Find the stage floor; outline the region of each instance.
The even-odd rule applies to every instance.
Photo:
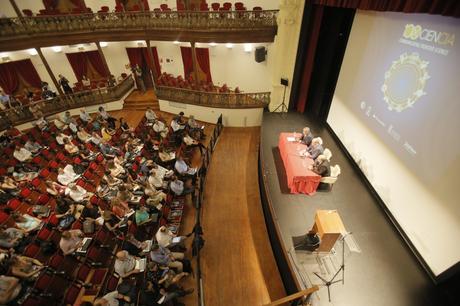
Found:
[[[286,119],[275,113],[264,113],[261,141],[263,152],[262,160],[265,164],[269,191],[281,231],[286,249],[292,257],[304,285],[321,284],[319,278],[313,275],[313,271],[323,272],[326,279],[334,269],[334,265],[340,265],[341,256],[336,256],[317,258],[301,251],[294,251],[291,237],[303,235],[312,227],[316,209],[337,209],[347,230],[352,234],[362,253],[346,252],[345,261],[346,266],[345,284],[334,284],[331,288],[332,303],[328,302],[327,289],[321,287],[315,298],[319,305],[388,306],[413,306],[436,305],[434,297],[434,287],[430,280],[402,239],[356,173],[327,130],[309,121],[303,114],[289,113]],[[314,135],[323,137],[324,146],[332,151],[331,165],[339,164],[342,171],[331,192],[318,192],[312,196],[300,194],[289,194],[283,164],[277,147],[279,132],[300,132],[305,125],[310,126]]]

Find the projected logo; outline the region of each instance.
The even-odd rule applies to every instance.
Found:
[[[427,94],[424,90],[427,80],[431,77],[428,75],[427,68],[429,62],[421,59],[417,53],[402,53],[399,58],[393,62],[389,70],[385,72],[384,82],[380,89],[384,95],[383,100],[387,103],[389,110],[394,110],[398,112],[401,112],[406,109],[413,106],[418,99]]]
[[[452,33],[442,32],[430,29],[422,28],[420,25],[406,24],[403,34],[403,38],[414,40],[421,40],[438,44],[443,45],[448,45],[453,46],[455,41],[455,34]]]

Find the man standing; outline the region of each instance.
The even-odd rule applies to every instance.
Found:
[[[143,78],[143,74],[142,69],[138,66],[140,65],[136,65],[133,69],[133,70],[136,80],[138,87],[138,88],[142,93],[143,95],[146,91],[146,89]]]
[[[59,79],[58,83],[60,84],[63,89],[66,95],[67,94],[72,94],[73,92],[72,88],[70,87],[69,82],[63,75],[60,74],[58,75]]]

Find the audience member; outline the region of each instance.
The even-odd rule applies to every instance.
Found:
[[[82,231],[77,229],[75,230],[67,230],[62,233],[60,243],[59,241],[59,246],[62,251],[64,255],[68,255],[74,253],[78,248],[82,246],[84,235]]]

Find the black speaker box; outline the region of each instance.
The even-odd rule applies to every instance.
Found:
[[[286,78],[281,78],[280,83],[281,85],[288,86],[289,82],[288,84],[288,79]]]
[[[264,46],[260,46],[255,49],[255,61],[259,63],[265,61],[266,57],[266,48]]]

